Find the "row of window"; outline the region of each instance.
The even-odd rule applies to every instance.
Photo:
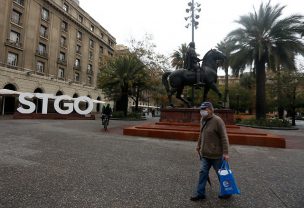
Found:
[[[64,11],[68,13],[69,11],[69,6],[68,4],[64,2],[62,8]],[[78,16],[78,20],[80,23],[84,23],[84,18],[83,16],[79,14]],[[92,24],[90,24],[90,31],[93,32],[95,31],[95,26]],[[99,29],[99,33],[101,37],[102,39],[104,35],[103,34]]]
[[[7,64],[13,66],[17,66],[18,64],[18,54],[11,52],[8,53]],[[36,64],[36,71],[39,75],[39,73],[44,74],[45,64],[45,63],[41,61],[37,61]],[[89,64],[88,67],[87,74],[88,72],[87,80],[87,84],[92,84],[92,80],[93,68],[91,64]],[[61,67],[59,67],[58,70],[58,75],[57,75],[59,79],[64,79],[65,75],[65,69]],[[80,82],[80,72],[74,72],[74,81],[79,82]],[[76,59],[75,65],[77,65],[79,60]]]
[[[21,15],[22,15],[19,11],[15,10],[13,10],[13,13],[11,18],[12,22],[17,23],[15,24],[21,25]],[[41,18],[45,21],[49,21],[49,10],[42,8],[41,14]],[[68,4],[64,2],[62,7],[65,12],[69,12],[69,6]],[[14,2],[22,6],[24,6],[24,0],[14,0]],[[78,20],[80,23],[84,23],[84,18],[80,13],[78,16]],[[63,21],[62,24],[62,29],[65,31],[67,31],[67,23]],[[92,24],[90,24],[90,31],[93,32],[95,31],[95,26]],[[110,46],[114,46],[114,42],[109,39],[108,38],[108,42]],[[104,35],[102,31],[100,30],[98,30],[101,37],[103,40]]]
[[[9,40],[8,38],[9,43],[14,45],[15,46],[21,46],[20,39],[20,33],[19,33],[15,31],[11,30],[10,33]],[[39,43],[37,53],[40,55],[47,55],[46,45],[43,43]],[[66,39],[63,35],[62,37],[61,35],[60,44],[62,47],[66,47]],[[76,47],[76,53],[81,54],[81,45],[77,44]],[[42,25],[40,32],[41,34],[41,36],[46,37],[46,36],[45,32]],[[89,51],[89,60],[93,61],[93,52],[91,51]],[[100,50],[103,51],[103,49],[101,46]]]
[[[13,9],[11,18],[13,23],[20,25],[21,19],[21,13]],[[20,33],[19,33],[15,31],[11,31],[10,35],[10,39],[9,39],[11,43],[20,43]],[[40,36],[44,38],[48,38],[48,30],[47,26],[43,25],[40,25],[40,29],[39,32]],[[61,35],[60,42],[61,47],[67,47],[66,41],[66,37]],[[42,9],[42,19],[47,20],[49,15],[47,10],[43,8]],[[61,27],[63,31],[67,31],[68,26],[67,22],[63,21],[62,22]],[[81,31],[77,31],[76,38],[81,41],[83,36]],[[90,48],[94,48],[94,41],[91,39],[89,39],[89,46]],[[76,53],[80,54],[81,52],[80,47],[81,49],[81,45],[77,44],[76,49]],[[103,54],[103,48],[104,47],[100,46],[99,51],[100,54]],[[91,61],[92,59],[92,55],[89,55],[90,59]]]

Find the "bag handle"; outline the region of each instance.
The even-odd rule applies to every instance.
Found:
[[[227,160],[222,160],[222,164],[220,169],[223,170],[223,169],[228,170],[230,170],[229,164]]]

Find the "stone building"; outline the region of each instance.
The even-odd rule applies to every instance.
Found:
[[[97,76],[102,59],[106,55],[113,56],[116,43],[116,39],[104,28],[79,6],[79,0],[0,0],[0,89],[8,89],[16,91],[36,93],[46,93],[56,95],[68,95],[72,97],[87,96],[96,100],[103,100],[103,95],[101,90],[97,88]],[[18,104],[15,97],[7,96],[0,96],[0,110],[1,114],[14,112]],[[100,111],[100,104],[95,104],[93,112]]]

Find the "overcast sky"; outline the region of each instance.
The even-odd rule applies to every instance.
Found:
[[[169,55],[183,43],[189,43],[191,40],[191,31],[190,26],[187,30],[184,26],[188,23],[183,18],[187,16],[186,9],[190,0],[80,0],[80,6],[106,29],[111,34],[116,38],[117,44],[123,44],[128,45],[129,40],[133,37],[137,40],[142,40],[146,33],[153,35],[154,42],[157,46],[157,52],[161,53],[165,55]],[[195,32],[196,51],[203,56],[209,49],[213,48],[232,30],[238,28],[238,24],[233,22],[241,16],[253,11],[254,6],[257,10],[261,2],[267,3],[269,1],[253,0],[194,0],[201,4],[201,9],[198,28]],[[287,16],[293,14],[304,14],[304,0],[272,0],[271,5],[278,4],[287,6],[283,11],[283,16]]]

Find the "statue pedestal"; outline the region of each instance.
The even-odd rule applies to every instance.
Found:
[[[139,136],[160,138],[180,140],[197,141],[199,135],[200,127],[200,117],[199,108],[172,108],[168,109],[162,109],[161,112],[160,122],[152,123],[148,123],[140,125],[124,128],[123,133],[125,135]],[[230,144],[247,145],[274,147],[285,148],[286,144],[285,139],[279,136],[269,134],[250,128],[242,127],[234,125],[233,115],[233,111],[228,109],[219,109],[214,112],[223,119],[226,125],[227,132]]]
[[[186,123],[199,124],[200,122],[201,117],[199,108],[164,108],[166,109],[161,109],[160,123],[161,122],[167,122],[182,123]],[[213,112],[217,115],[222,118],[226,125],[233,125],[234,123],[234,114],[232,110],[228,109],[217,109]]]

